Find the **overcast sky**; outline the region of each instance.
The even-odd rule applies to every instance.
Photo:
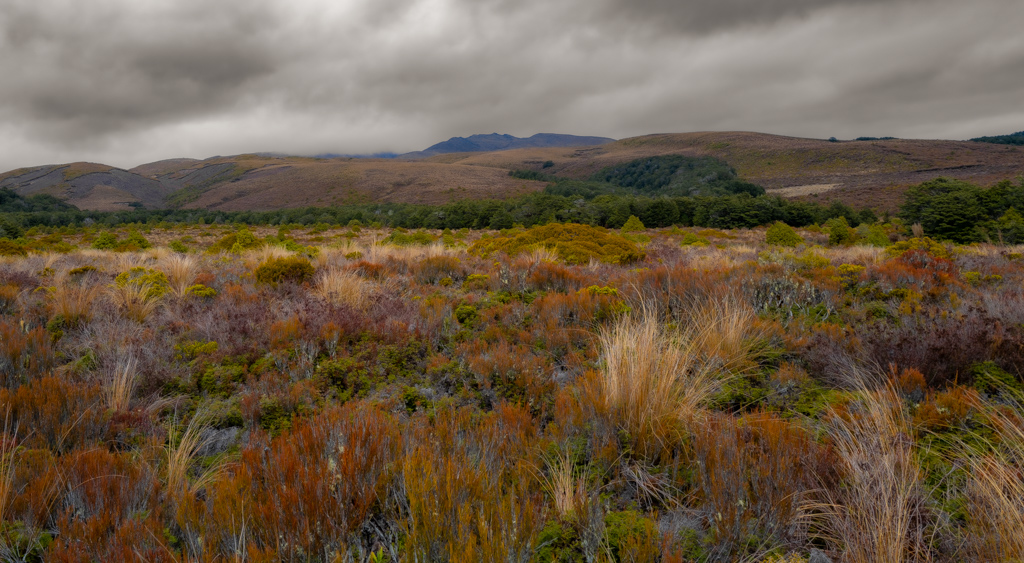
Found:
[[[540,132],[626,137],[650,133],[713,130],[744,130],[812,137],[888,136],[959,139],[1024,130],[1024,0],[89,0],[1,0],[0,11],[0,169],[83,160],[125,167],[179,155],[195,158],[260,151],[295,153],[413,151],[453,136],[498,132],[524,136]]]

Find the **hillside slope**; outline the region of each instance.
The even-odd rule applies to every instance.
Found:
[[[612,138],[560,134],[540,133],[527,138],[521,138],[510,135],[493,133],[485,135],[481,134],[465,137],[454,137],[446,141],[433,145],[425,150],[399,155],[400,159],[419,159],[441,154],[473,152],[493,152],[528,148],[551,147],[576,147],[600,145],[613,142]]]
[[[81,209],[111,211],[129,208],[140,205],[149,208],[158,208],[164,206],[164,201],[176,188],[128,171],[100,164],[78,163],[44,166],[13,171],[0,175],[0,188],[9,188],[21,195],[50,194]]]
[[[697,133],[651,135],[626,139],[599,146],[579,148],[537,148],[513,150],[496,153],[451,154],[432,157],[427,161],[500,168],[541,170],[547,160],[555,164],[543,171],[561,176],[584,179],[604,167],[646,157],[670,154],[693,156],[713,156],[723,159],[736,169],[740,177],[765,187],[772,193],[790,198],[826,200],[837,199],[853,205],[892,209],[897,206],[906,187],[941,176],[953,177],[985,185],[1024,174],[1024,148],[964,141],[924,140],[828,141],[743,132],[705,132]]]
[[[899,205],[905,188],[943,175],[985,185],[1024,174],[1024,147],[986,143],[934,140],[887,140],[835,142],[743,132],[646,135],[597,145],[568,147],[535,146],[497,151],[439,154],[423,159],[317,158],[244,155],[197,160],[175,159],[156,162],[125,170],[98,164],[78,163],[22,169],[0,174],[0,187],[8,187],[23,195],[48,193],[83,209],[114,210],[142,205],[148,208],[181,207],[232,210],[268,210],[281,208],[379,202],[438,204],[465,198],[505,198],[543,189],[546,183],[509,177],[508,170],[525,169],[577,179],[589,178],[599,169],[647,157],[671,154],[718,157],[734,167],[741,178],[761,185],[778,196],[817,201],[840,200],[847,204],[893,210]],[[536,136],[535,143],[562,142],[566,136]],[[480,135],[493,144],[479,146],[497,147],[505,136]]]

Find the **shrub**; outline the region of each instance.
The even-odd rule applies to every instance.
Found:
[[[120,251],[134,251],[146,249],[152,246],[150,242],[137,230],[132,229],[129,233],[126,239],[118,245],[116,249]]]
[[[692,233],[686,233],[681,241],[681,246],[707,246],[710,244],[707,239],[699,236]]]
[[[828,232],[829,238],[829,244],[833,246],[846,245],[852,244],[856,238],[856,231],[852,229],[844,216],[840,216],[829,220],[824,224],[824,228]]]
[[[300,284],[310,279],[315,274],[315,269],[308,259],[296,256],[289,257],[271,258],[258,266],[254,272],[255,278],[258,283],[273,285],[285,282],[290,282]]]
[[[628,219],[624,225],[620,229],[622,233],[639,232],[645,230],[646,228],[639,218],[634,215],[630,215]]]
[[[926,252],[936,257],[946,259],[950,258],[950,254],[946,246],[928,237],[920,237],[898,242],[886,248],[885,252],[886,256],[893,258],[899,257],[908,251],[917,250]]]
[[[108,250],[113,250],[119,245],[119,241],[117,235],[108,231],[104,231],[98,235],[91,245],[93,249]]]
[[[143,290],[145,299],[156,299],[165,295],[170,289],[170,284],[166,275],[162,272],[156,270],[139,267],[134,267],[120,274],[115,279],[115,285],[120,288],[125,288],[129,286],[134,286]]]
[[[561,259],[570,264],[585,264],[594,259],[604,262],[621,264],[633,262],[643,259],[645,255],[632,241],[603,229],[577,224],[551,224],[532,228],[518,233],[479,240],[470,247],[470,252],[482,256],[488,256],[496,252],[503,252],[511,257],[538,248],[553,249]]]
[[[788,247],[794,247],[804,242],[802,238],[796,232],[792,227],[778,220],[770,226],[766,232],[766,244]]]
[[[0,238],[0,255],[5,256],[23,256],[27,255],[27,250],[25,246],[16,242],[4,238]]]
[[[229,252],[235,254],[240,254],[245,251],[259,248],[264,246],[264,242],[258,238],[246,228],[241,228],[237,232],[226,235],[208,248],[207,251],[211,253],[224,252]]]
[[[5,217],[0,217],[0,238],[13,239],[17,239],[25,236],[24,230],[19,225]]]
[[[408,233],[401,230],[396,230],[383,240],[383,242],[393,244],[397,246],[429,245],[438,239],[432,235],[424,231],[417,231],[412,233]]]

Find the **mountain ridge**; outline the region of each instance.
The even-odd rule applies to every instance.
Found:
[[[605,167],[659,155],[710,156],[726,161],[744,180],[764,186],[771,195],[815,201],[838,200],[850,205],[894,210],[907,187],[944,175],[986,186],[1024,174],[1024,147],[965,141],[890,139],[834,141],[745,132],[694,132],[639,136],[596,145],[545,146],[439,154],[418,158],[323,158],[253,154],[213,157],[203,160],[180,158],[144,164],[127,170],[96,163],[76,163],[41,166],[0,173],[0,184],[23,195],[47,193],[87,210],[111,211],[141,206],[149,208],[176,207],[227,210],[259,210],[381,202],[436,204],[465,199],[501,199],[543,189],[546,182],[510,177],[511,170],[531,170],[565,178],[586,179]],[[508,146],[514,136],[493,134],[459,138],[476,148]],[[541,133],[535,144],[550,142],[550,136]]]

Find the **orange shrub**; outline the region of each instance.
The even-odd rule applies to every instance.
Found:
[[[41,375],[53,367],[55,359],[50,337],[42,327],[31,328],[24,321],[16,322],[12,319],[2,319],[0,323],[0,384],[4,387],[13,387],[33,377]]]
[[[13,419],[19,421],[19,436],[27,447],[46,448],[56,453],[65,452],[77,447],[89,447],[102,438],[106,429],[106,418],[101,410],[102,396],[100,388],[76,383],[62,377],[47,376],[12,390],[0,388],[0,409],[9,408]]]

